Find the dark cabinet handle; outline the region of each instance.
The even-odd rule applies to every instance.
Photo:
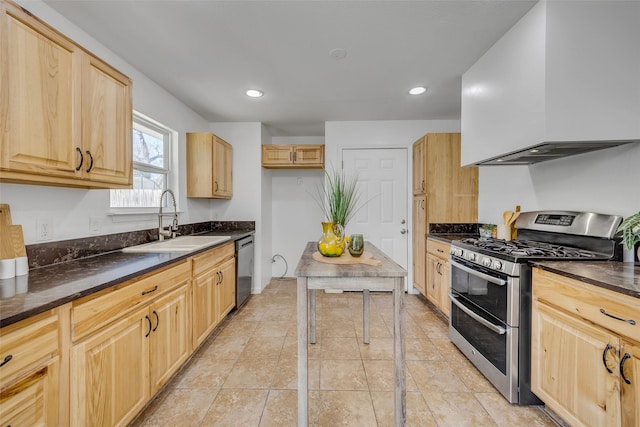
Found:
[[[219,188],[218,182],[216,180],[214,183],[215,186],[214,191],[217,192]]]
[[[90,172],[91,171],[94,164],[94,160],[92,155],[89,150],[86,150],[86,154],[88,155],[90,159],[90,163],[88,169],[87,167],[86,172]]]
[[[13,356],[10,354],[8,354],[4,359],[1,363],[0,361],[0,367],[1,367],[7,364],[8,362],[12,360]]]
[[[625,353],[620,363],[620,371],[622,379],[624,380],[626,384],[631,384],[631,381],[625,377],[624,372],[624,365],[626,361],[626,360],[631,358],[631,356],[629,353]]]
[[[143,295],[143,296],[147,294],[149,294],[157,290],[158,289],[158,285],[155,285],[152,289],[148,290],[142,292],[141,295]]]
[[[145,334],[145,338],[149,336],[152,330],[152,323],[151,318],[147,315],[145,315],[145,317],[147,320],[149,325],[149,329],[147,333]]]
[[[602,357],[603,364],[606,369],[609,373],[613,373],[613,372],[607,365],[606,360],[608,351],[614,347],[609,344],[607,344],[603,352]]]
[[[83,164],[83,155],[82,150],[78,147],[76,147],[76,151],[80,154],[80,161],[78,165],[75,169],[77,171],[79,171],[81,168]]]
[[[221,273],[222,272],[218,271],[216,273],[218,280],[216,282],[216,286],[220,284],[222,281]]]
[[[156,319],[156,324],[154,328],[153,327],[153,331],[154,333],[157,329],[159,325],[159,316],[158,314],[154,309],[153,313]]]
[[[631,319],[624,319],[608,313],[602,308],[601,307],[600,312],[603,314],[614,319],[618,320],[634,325],[636,324],[635,320]]]
[[[221,284],[224,280],[224,275],[222,271],[221,270],[220,275],[221,279],[220,277],[220,282]]]

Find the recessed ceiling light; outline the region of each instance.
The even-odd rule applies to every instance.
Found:
[[[409,93],[412,95],[419,95],[425,93],[427,90],[427,88],[422,86],[417,86],[419,87],[415,87],[409,90]]]
[[[531,149],[530,152],[533,153],[537,153],[541,151],[538,149]]]
[[[258,98],[263,96],[263,92],[259,90],[254,89],[250,89],[245,92],[247,96],[254,98]]]
[[[329,52],[331,58],[335,59],[336,60],[341,60],[345,58],[347,54],[346,50],[341,48],[337,48],[332,50]]]

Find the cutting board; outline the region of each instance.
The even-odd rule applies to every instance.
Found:
[[[14,257],[27,257],[24,241],[23,231],[21,225],[11,225],[9,227],[11,240],[13,249],[13,253]]]
[[[14,252],[11,232],[8,226],[0,225],[0,259],[8,259],[15,258]]]
[[[1,229],[12,224],[10,209],[10,206],[7,204],[0,204],[0,229]]]
[[[348,251],[344,252],[340,257],[326,257],[316,251],[312,255],[314,260],[325,263],[330,264],[365,264],[375,266],[379,266],[383,263],[379,260],[373,259],[371,254],[366,251],[359,257],[354,257],[350,255]]]

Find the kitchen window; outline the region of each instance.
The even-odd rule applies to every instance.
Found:
[[[155,211],[159,206],[159,199],[162,191],[170,187],[171,179],[174,172],[172,154],[172,147],[174,140],[177,140],[177,133],[165,126],[139,113],[134,112],[133,121],[132,149],[133,167],[133,189],[116,189],[110,190],[110,208],[115,213],[135,213]]]

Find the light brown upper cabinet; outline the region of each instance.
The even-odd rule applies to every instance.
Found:
[[[324,145],[320,144],[288,145],[278,145],[264,144],[262,147],[262,164],[263,168],[278,169],[298,169],[302,168],[311,169],[320,169],[324,167]]]
[[[425,234],[429,232],[429,223],[454,223],[477,222],[478,176],[478,167],[460,167],[460,133],[436,133],[423,136],[413,144],[413,182],[414,204],[413,227],[413,244],[414,287],[427,296],[429,292],[425,275],[430,266],[426,265],[425,242]],[[442,297],[442,311],[446,314],[447,301]],[[438,264],[432,262],[431,267],[432,271]],[[440,271],[447,267],[437,267]],[[439,278],[447,274],[438,274]]]
[[[106,188],[131,188],[132,182],[132,80],[13,3],[0,0],[0,135],[0,181],[63,186]]]
[[[212,133],[206,132],[187,133],[187,197],[196,198],[212,198],[231,199],[233,191],[233,150],[230,144]]]

